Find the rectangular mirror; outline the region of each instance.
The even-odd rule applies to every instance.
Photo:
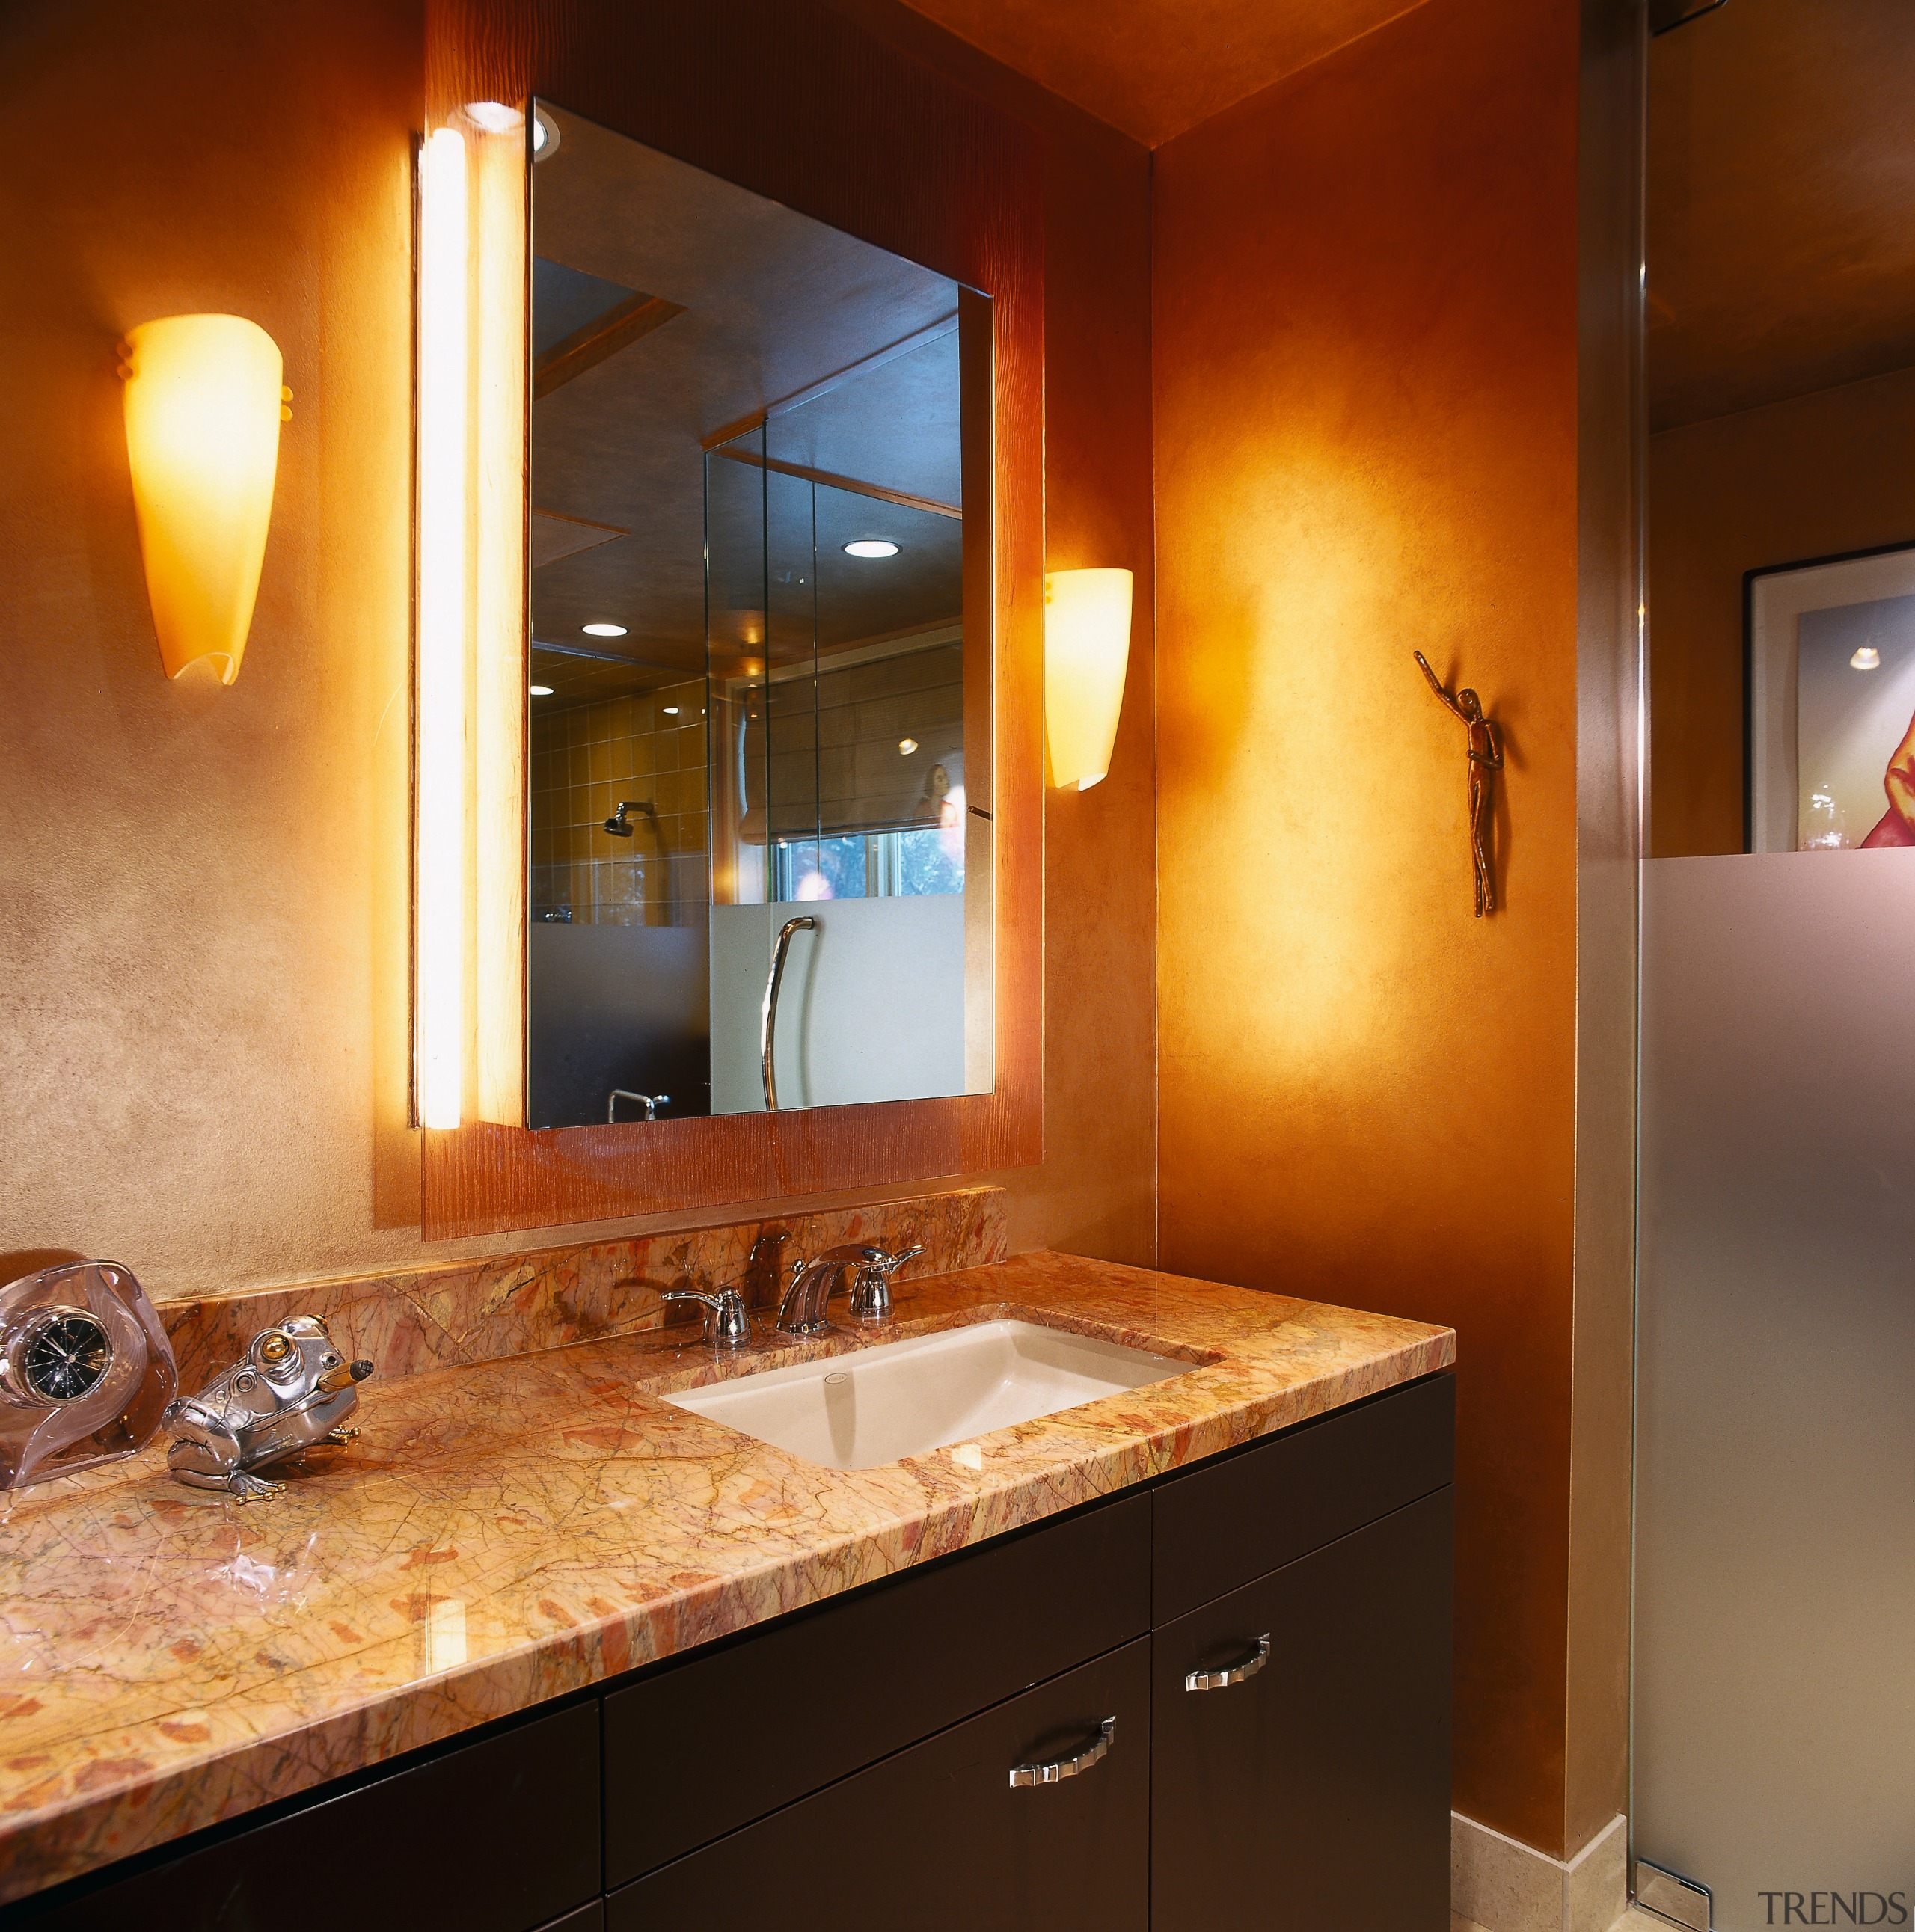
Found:
[[[545,1128],[989,1093],[993,1084],[990,302],[982,294],[542,101],[535,106],[532,202],[527,1094],[530,1125]]]

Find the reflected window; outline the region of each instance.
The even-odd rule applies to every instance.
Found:
[[[961,822],[954,838],[944,826],[914,827],[890,832],[818,839],[786,839],[776,847],[776,898],[787,902],[962,893],[965,883]]]

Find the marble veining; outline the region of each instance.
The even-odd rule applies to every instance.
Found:
[[[175,1352],[182,1390],[199,1389],[238,1359],[255,1332],[293,1314],[323,1316],[347,1356],[374,1359],[383,1381],[456,1364],[470,1364],[662,1326],[667,1312],[657,1292],[671,1286],[745,1286],[754,1306],[776,1300],[776,1279],[785,1260],[854,1240],[873,1241],[896,1251],[920,1244],[926,1252],[905,1267],[899,1280],[941,1274],[1002,1259],[1007,1249],[1002,1190],[989,1186],[803,1214],[556,1247],[537,1252],[161,1303],[157,1308]]]
[[[0,1527],[0,1900],[11,1900],[135,1852],[1073,1506],[1451,1363],[1454,1334],[1424,1324],[1056,1254],[1034,1254],[901,1286],[893,1321],[796,1345],[763,1324],[747,1360],[716,1365],[689,1325],[644,1330],[367,1383],[360,1442],[294,1466],[283,1498],[246,1508],[170,1484],[157,1454],[17,1495]],[[659,1400],[662,1392],[787,1361],[1007,1314],[1098,1334],[1190,1361],[1186,1373],[920,1456],[856,1472],[824,1469]]]

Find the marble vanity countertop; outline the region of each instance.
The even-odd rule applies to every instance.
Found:
[[[1040,1252],[899,1287],[896,1318],[879,1328],[800,1343],[770,1334],[721,1369],[689,1328],[621,1336],[365,1385],[358,1444],[315,1456],[278,1500],[242,1508],[173,1483],[158,1444],[128,1462],[20,1493],[0,1523],[0,1901],[12,1900],[203,1827],[1042,1518],[1451,1364],[1455,1338],[1447,1329],[1062,1255]],[[919,1457],[851,1473],[821,1468],[661,1400],[659,1395],[758,1368],[1010,1313],[1188,1358],[1189,1372]]]

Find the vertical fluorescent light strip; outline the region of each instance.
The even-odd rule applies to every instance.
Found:
[[[474,649],[471,707],[474,857],[472,1102],[479,1120],[513,1126],[526,1124],[526,751],[528,671],[524,589],[527,341],[525,322],[527,172],[524,117],[516,110],[489,102],[467,111],[481,131],[469,136],[473,248],[472,470],[476,489],[472,584]]]
[[[461,1124],[463,1080],[466,773],[467,297],[468,217],[466,144],[457,130],[443,128],[427,138],[422,152],[420,199],[419,490],[416,1006],[416,1097],[422,1125],[440,1130]]]

